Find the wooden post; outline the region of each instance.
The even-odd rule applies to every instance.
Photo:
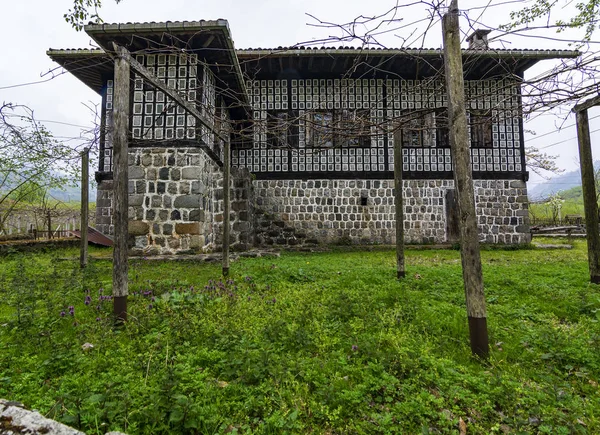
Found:
[[[483,281],[474,198],[474,193],[468,139],[468,134],[464,93],[464,84],[457,0],[452,0],[448,11],[442,19],[446,86],[448,96],[449,132],[454,168],[454,176],[459,212],[461,256],[472,354],[486,358],[489,352],[485,298],[483,290]]]
[[[127,320],[128,272],[128,147],[129,121],[130,73],[130,65],[123,55],[115,56],[114,79],[113,126],[113,210],[114,236],[113,265],[113,308],[116,324],[122,323]]]
[[[576,111],[576,121],[580,160],[580,164],[584,205],[588,251],[588,261],[589,265],[590,281],[596,284],[600,284],[600,262],[599,264],[600,244],[598,210],[594,174],[593,160],[591,148],[591,143],[588,114],[587,109]]]
[[[230,147],[230,141],[228,136],[224,142],[223,157],[223,225],[222,270],[223,275],[227,276],[229,272],[229,259],[230,225]]]
[[[86,268],[88,261],[88,227],[89,205],[89,153],[90,149],[86,148],[81,152],[82,164],[81,195],[81,213],[82,225],[80,233],[80,268]]]
[[[396,231],[396,248],[397,270],[397,280],[405,277],[404,235],[403,195],[402,152],[401,131],[398,127],[394,132],[394,171],[395,193],[395,209]]]
[[[47,232],[48,230],[47,238],[49,241],[52,237],[51,224],[51,214],[49,210],[47,212]]]

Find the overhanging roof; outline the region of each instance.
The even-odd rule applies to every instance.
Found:
[[[75,76],[100,95],[104,80],[113,75],[114,65],[113,61],[110,56],[101,49],[51,49],[46,52],[49,57]]]
[[[97,92],[101,91],[98,84],[102,75],[109,71],[103,67],[104,56],[109,59],[108,53],[113,51],[112,41],[126,48],[134,55],[139,52],[150,53],[170,53],[174,50],[197,54],[215,74],[218,91],[224,98],[226,103],[232,110],[234,118],[243,116],[247,106],[247,92],[227,21],[221,19],[212,21],[203,20],[198,21],[96,24],[86,25],[84,29],[102,49],[100,50],[49,50],[48,55]],[[84,63],[91,70],[84,74],[78,68]],[[107,68],[112,70],[112,63]]]
[[[113,64],[109,54],[112,50],[112,42],[122,45],[134,54],[138,52],[151,53],[170,53],[174,50],[198,54],[215,73],[218,89],[225,99],[235,118],[244,118],[248,106],[244,77],[277,78],[329,78],[333,76],[361,78],[394,78],[415,79],[432,77],[443,71],[443,51],[439,49],[405,48],[390,49],[341,47],[337,48],[283,47],[272,49],[253,49],[235,50],[227,20],[212,20],[164,22],[93,24],[85,26],[85,30],[101,48],[88,50],[74,49],[47,51],[50,57],[85,83],[96,92],[100,93],[103,80],[113,75]],[[486,79],[511,74],[522,76],[525,70],[544,59],[572,58],[579,56],[578,50],[533,50],[463,49],[465,79]]]
[[[249,76],[272,77],[306,77],[323,78],[334,76],[342,76],[368,78],[379,77],[413,79],[431,77],[443,70],[443,49],[401,48],[391,49],[338,47],[313,48],[300,46],[301,47],[281,47],[270,49],[261,48],[237,50],[237,54],[245,71]],[[465,75],[466,79],[486,79],[508,74],[522,75],[524,71],[540,61],[546,59],[573,58],[579,56],[579,52],[572,50],[502,50],[492,49],[486,50],[462,49]]]

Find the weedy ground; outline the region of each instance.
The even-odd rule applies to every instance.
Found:
[[[482,254],[491,350],[489,361],[474,360],[470,352],[459,251],[407,251],[407,278],[395,280],[395,256],[392,250],[283,253],[280,258],[246,258],[232,263],[230,278],[222,279],[219,264],[132,259],[130,266],[129,322],[115,329],[111,321],[111,262],[93,259],[85,272],[78,269],[76,250],[0,257],[0,397],[22,402],[46,415],[94,434],[118,429],[131,434],[212,433],[456,433],[466,428],[467,433],[600,433],[600,287],[588,283],[585,242],[575,241],[573,250],[484,250]]]

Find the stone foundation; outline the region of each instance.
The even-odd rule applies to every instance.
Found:
[[[256,243],[260,246],[289,246],[323,244],[395,244],[394,180],[256,180],[255,185]],[[527,193],[525,182],[513,180],[475,180],[475,196],[481,242],[492,243],[518,244],[530,242]],[[405,180],[403,184],[405,241],[409,243],[442,243],[456,241],[449,226],[449,218],[452,213],[457,213],[447,201],[447,193],[454,190],[454,180]]]
[[[233,251],[245,251],[252,248],[255,244],[254,191],[252,184],[252,177],[249,171],[245,168],[239,168],[233,167],[231,170],[230,221],[231,225],[230,232],[230,249]],[[223,180],[222,178],[214,185],[215,193],[215,245],[214,249],[217,251],[222,249],[223,225]]]
[[[210,251],[214,245],[214,213],[215,191],[214,186],[222,176],[222,171],[198,148],[140,148],[129,151],[129,228],[133,254],[170,254],[189,251]]]
[[[395,244],[394,180],[254,180],[247,169],[232,168],[231,219],[231,251],[244,251],[254,247],[292,247],[337,244]],[[131,150],[129,158],[129,224],[130,242],[133,254],[144,255],[218,251],[222,248],[223,198],[223,171],[198,148],[141,148]],[[458,221],[453,180],[404,180],[403,185],[405,242],[416,244],[453,243],[458,241]],[[481,243],[521,244],[530,242],[527,191],[525,182],[516,180],[476,180],[474,184],[476,208]],[[102,181],[98,187],[97,226],[101,232],[112,234],[112,181]]]
[[[103,234],[112,236],[114,232],[112,217],[113,180],[103,180],[98,183],[96,201],[96,216],[95,218],[96,224],[95,228]]]

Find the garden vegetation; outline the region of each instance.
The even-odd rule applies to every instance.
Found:
[[[102,251],[93,250],[89,268],[80,271],[74,248],[39,254],[13,254],[0,258],[0,397],[20,401],[48,416],[95,435],[118,429],[130,434],[299,433],[465,433],[600,433],[600,287],[589,283],[584,242],[575,241],[573,250],[483,250],[482,255],[492,355],[487,362],[471,357],[459,251],[407,251],[407,278],[395,280],[395,254],[391,250],[284,253],[279,257],[243,258],[232,263],[230,277],[222,280],[219,263],[133,259],[130,266],[129,322],[119,328],[112,327],[111,264]]]

